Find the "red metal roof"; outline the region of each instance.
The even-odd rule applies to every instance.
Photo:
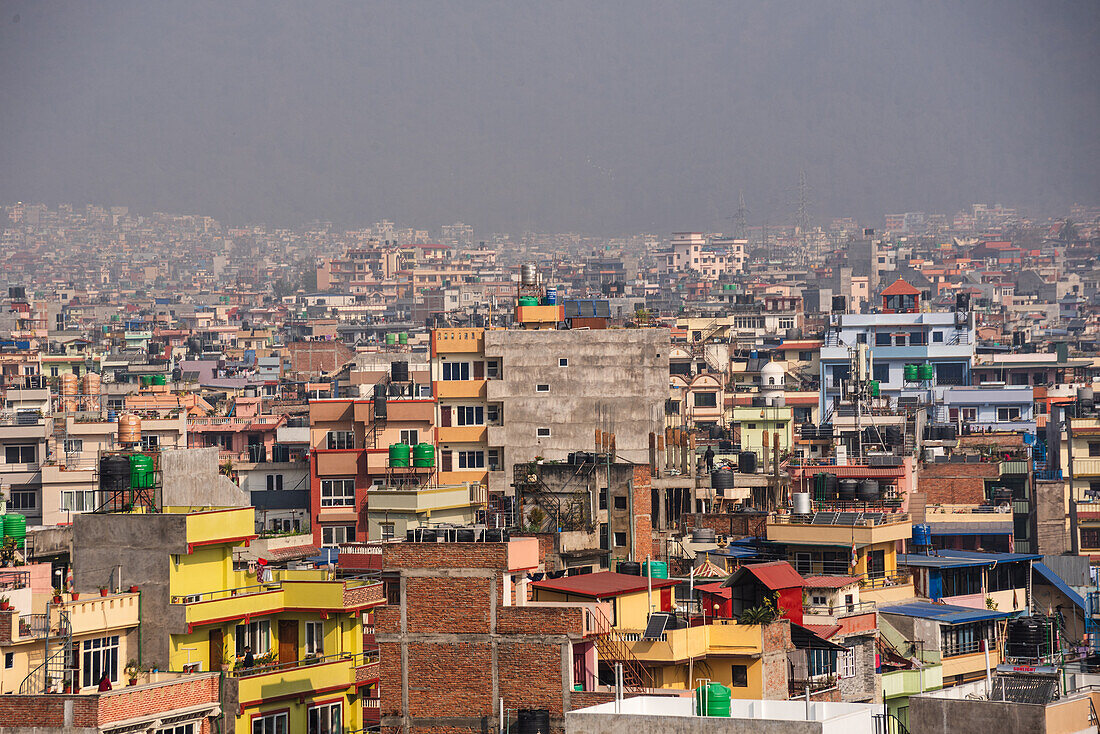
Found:
[[[646,576],[634,576],[607,571],[536,582],[531,583],[532,588],[595,598],[607,598],[646,590],[649,582]],[[651,587],[655,589],[677,585],[677,580],[653,578]]]
[[[764,563],[741,566],[724,584],[731,585],[741,573],[750,573],[771,590],[778,590],[804,586],[804,578],[786,561],[773,561]]]
[[[732,590],[728,588],[724,588],[722,582],[715,582],[696,586],[694,588],[698,591],[715,595],[725,598],[731,598],[732,594]]]
[[[843,588],[847,586],[857,584],[863,576],[859,576],[817,576],[805,577],[804,582],[806,587],[815,588]]]
[[[882,295],[886,296],[893,295],[919,295],[920,291],[899,277],[895,282],[882,291]]]
[[[802,626],[811,631],[823,639],[827,640],[841,629],[841,625],[827,625],[807,624],[803,623]]]

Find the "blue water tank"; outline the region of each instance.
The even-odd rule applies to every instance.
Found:
[[[557,296],[556,287],[547,287],[545,290],[545,305],[557,305]]]
[[[915,546],[932,546],[931,533],[931,528],[929,524],[914,524],[912,528],[912,544]]]

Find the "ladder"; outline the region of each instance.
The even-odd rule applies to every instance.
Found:
[[[595,643],[600,659],[611,664],[619,663],[623,665],[624,686],[628,691],[640,692],[653,687],[653,680],[649,672],[633,654],[622,633],[615,629],[605,615],[598,609],[593,609],[594,626],[596,630]]]
[[[31,616],[30,624],[33,631],[41,631],[46,639],[46,655],[44,661],[27,675],[21,683],[19,691],[20,695],[29,695],[63,691],[67,686],[74,691],[78,690],[77,671],[74,665],[73,648],[71,628],[68,612],[59,609],[59,616],[56,630],[52,630],[49,614]]]

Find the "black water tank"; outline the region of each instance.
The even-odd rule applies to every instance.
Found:
[[[860,501],[869,502],[873,502],[878,501],[880,497],[879,484],[877,480],[869,479],[865,479],[860,481],[857,487],[857,497]]]
[[[409,366],[407,361],[395,361],[391,363],[391,377],[394,382],[409,382]]]
[[[622,561],[618,563],[616,570],[620,574],[639,576],[641,575],[641,564],[634,561]]]
[[[750,451],[742,451],[738,457],[738,472],[746,474],[755,474],[757,469],[757,457],[755,453]]]
[[[957,428],[953,425],[946,425],[941,427],[941,440],[948,441],[952,441],[956,440],[957,434]]]
[[[517,722],[516,731],[520,734],[550,734],[550,715],[548,709],[519,709],[517,713]]]
[[[99,481],[101,490],[110,492],[126,490],[130,488],[130,462],[125,456],[117,455],[108,455],[101,458],[100,463],[100,474]]]
[[[836,500],[838,497],[838,479],[835,474],[827,473],[825,475],[825,492],[827,500]]]
[[[733,447],[733,442],[730,440],[720,440],[718,448],[719,452],[723,453],[727,453],[731,451]]]
[[[381,383],[376,383],[373,387],[373,396],[376,398],[380,396],[385,396],[386,392],[386,386]]]
[[[385,395],[378,395],[376,394],[373,399],[374,411],[374,415],[375,419],[385,419],[387,416],[387,399]]]
[[[817,438],[817,430],[814,424],[810,423],[807,423],[800,426],[800,435],[803,440],[809,440]]]
[[[900,427],[891,425],[885,428],[885,435],[886,443],[891,446],[899,446],[903,444],[904,435]]]
[[[956,310],[961,311],[965,311],[969,309],[970,299],[970,293],[956,293]]]
[[[732,489],[735,485],[735,473],[729,470],[716,470],[711,473],[712,488],[719,490]]]
[[[458,528],[456,531],[456,542],[475,542],[475,532],[473,528]]]
[[[843,296],[835,296],[832,297],[832,312],[837,313],[846,311],[846,298]]]
[[[841,501],[855,501],[857,496],[858,482],[854,479],[840,479],[838,485],[838,499]]]

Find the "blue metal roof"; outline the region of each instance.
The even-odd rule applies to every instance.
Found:
[[[1083,610],[1085,609],[1085,599],[1064,581],[1058,574],[1041,562],[1036,562],[1033,566],[1034,570],[1060,591],[1074,604]]]
[[[751,548],[739,547],[731,545],[724,549],[718,549],[702,551],[700,552],[710,555],[739,558],[752,558],[758,556],[758,550]]]
[[[972,567],[1019,561],[1038,560],[1042,557],[1034,554],[1011,553],[1001,553],[949,550],[937,550],[935,555],[913,554],[901,554],[898,558],[898,565],[937,568],[955,568]]]
[[[1006,618],[1016,616],[1014,612],[1002,612],[985,609],[977,609],[951,605],[938,604],[924,601],[916,601],[878,608],[879,613],[894,614],[932,620],[946,624],[960,624],[972,622]]]

